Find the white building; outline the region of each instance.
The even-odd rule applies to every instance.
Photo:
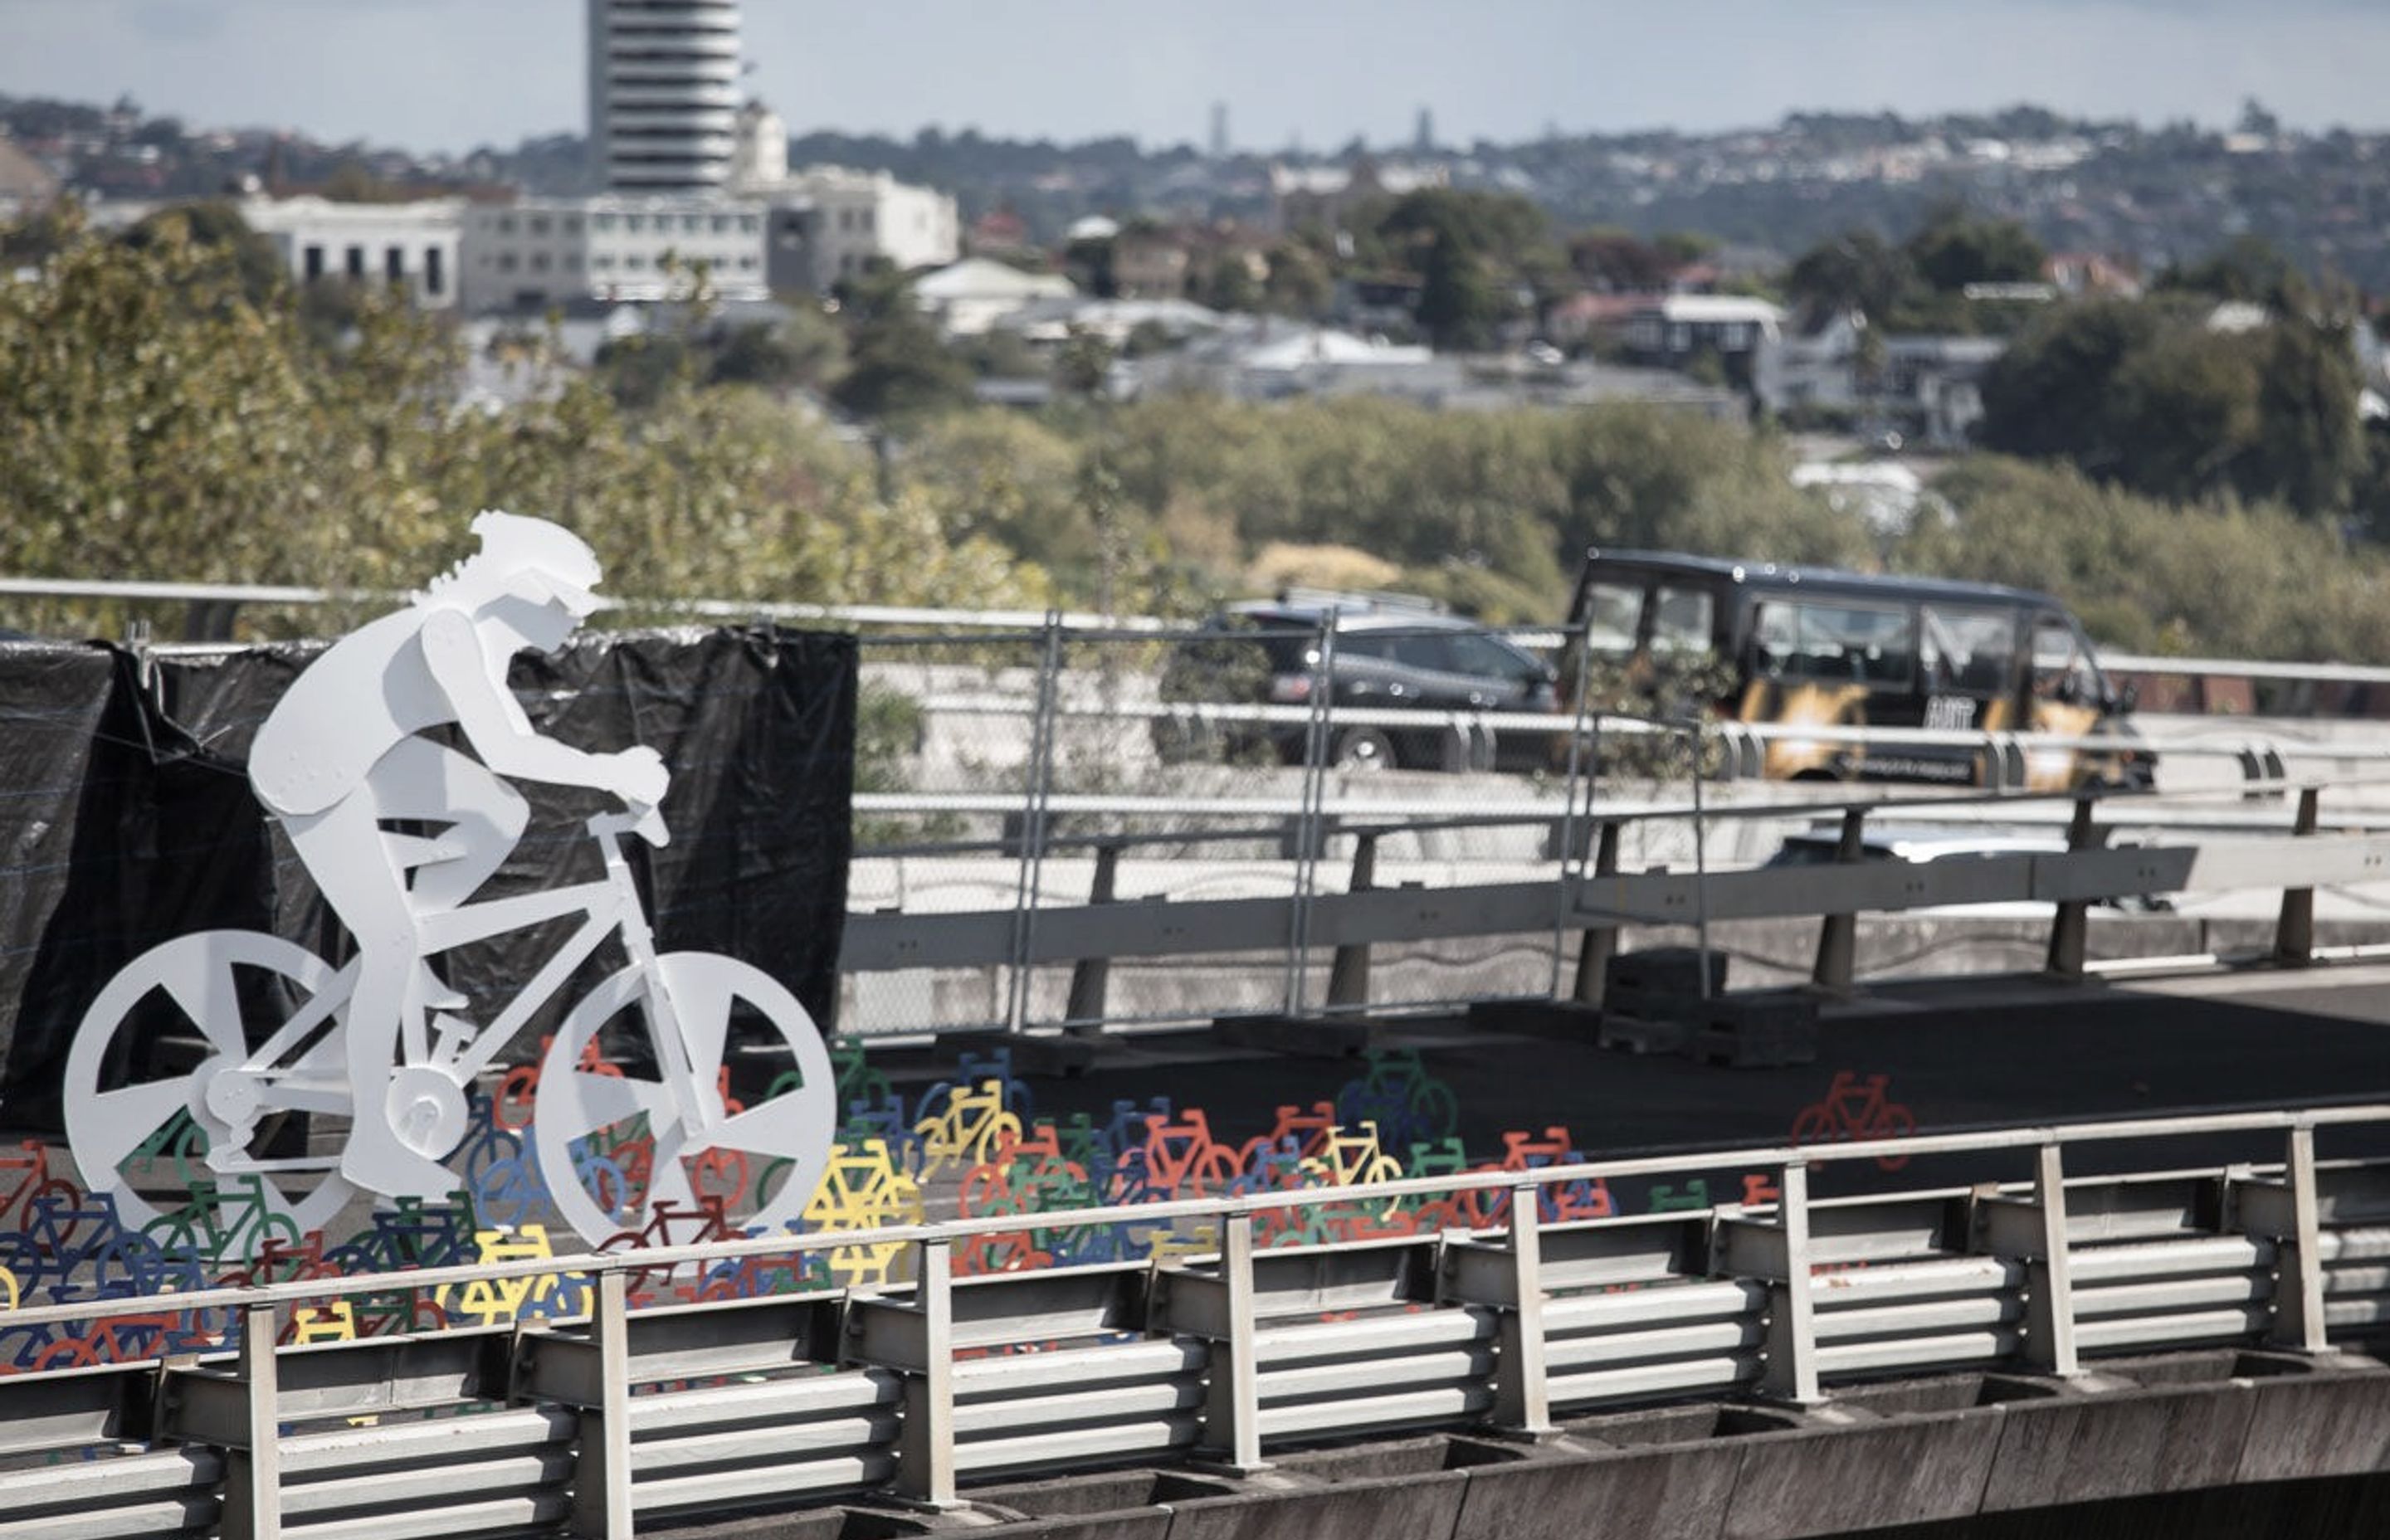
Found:
[[[750,103],[740,113],[730,185],[736,195],[763,201],[770,210],[769,278],[775,289],[822,291],[880,258],[898,270],[951,264],[961,253],[959,212],[952,196],[896,181],[891,173],[817,164],[790,173],[785,123],[762,103]]]
[[[801,171],[770,188],[757,189],[770,205],[771,249],[769,263],[773,285],[777,289],[823,290],[881,258],[898,271],[948,265],[960,256],[960,223],[955,199],[934,190],[901,183],[885,172],[869,173],[833,166],[816,166]]]
[[[608,188],[628,193],[679,193],[721,189],[728,184],[739,126],[740,62],[740,17],[738,0],[587,0],[589,130],[591,153]]]
[[[1075,296],[1075,286],[1060,275],[1026,273],[986,258],[968,258],[924,276],[915,287],[916,299],[947,336],[976,336],[985,334],[997,321],[1037,301]]]
[[[286,199],[250,198],[240,202],[240,213],[251,228],[272,242],[294,281],[304,283],[336,279],[402,289],[422,309],[445,310],[457,306],[460,284],[460,247],[466,204],[459,199],[390,204],[340,202],[309,196]]]
[[[461,254],[464,303],[474,312],[537,310],[580,302],[657,302],[686,289],[687,277],[675,280],[672,268],[706,264],[713,294],[726,302],[767,298],[764,212],[753,204],[714,197],[647,197],[603,195],[582,199],[533,199],[470,209],[466,216]]]

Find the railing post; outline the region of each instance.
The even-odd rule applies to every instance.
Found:
[[[1342,943],[1336,948],[1331,966],[1327,1004],[1331,1007],[1367,1006],[1369,995],[1371,956],[1368,942]],[[1379,831],[1364,830],[1356,833],[1356,846],[1348,892],[1364,893],[1373,888]]]
[[[1837,995],[1847,995],[1853,987],[1857,915],[1851,912],[1827,915],[1822,920],[1813,973],[1814,986]],[[1836,855],[1837,865],[1847,866],[1858,863],[1864,852],[1864,825],[1868,811],[1860,807],[1844,810]]]
[[[227,1450],[225,1508],[222,1522],[225,1540],[279,1540],[282,1531],[279,1489],[277,1310],[271,1303],[242,1306],[240,1346],[237,1363],[244,1396],[245,1446]]]
[[[2330,1344],[2325,1305],[2324,1269],[2320,1251],[2320,1220],[2316,1174],[2314,1127],[2302,1121],[2292,1127],[2287,1139],[2285,1175],[2292,1193],[2294,1236],[2288,1238],[2278,1259],[2275,1341],[2280,1345],[2310,1354],[2328,1352]]]
[[[1048,611],[1044,632],[1028,764],[1023,850],[1018,880],[1012,938],[1012,973],[1004,1025],[1008,1032],[1020,1033],[1027,1026],[1036,915],[1041,903],[1043,863],[1049,836],[1048,805],[1051,793],[1057,699],[1061,664],[1062,617],[1059,611]]]
[[[1589,819],[1599,794],[1599,717],[1590,712],[1590,679],[1589,621],[1576,630],[1574,642],[1563,642],[1563,659],[1573,654],[1577,661],[1572,724],[1566,742],[1566,773],[1562,816],[1558,828],[1559,841],[1553,943],[1548,988],[1556,1002],[1561,998],[1561,973],[1573,906],[1581,895],[1587,862],[1580,841],[1579,788],[1584,788],[1583,815]],[[1583,956],[1575,989],[1583,988]],[[1591,1002],[1599,1002],[1599,984]],[[1590,930],[1582,940],[1590,945]]]
[[[1540,1189],[1530,1183],[1512,1187],[1510,1197],[1510,1241],[1513,1272],[1514,1307],[1500,1314],[1497,1365],[1495,1418],[1499,1427],[1536,1436],[1550,1431],[1544,1319],[1544,1290],[1540,1279]]]
[[[1599,1007],[1604,998],[1608,963],[1618,948],[1618,927],[1613,924],[1588,926],[1583,930],[1572,995],[1578,1003]],[[1614,877],[1619,869],[1620,826],[1616,820],[1604,820],[1600,827],[1593,872],[1596,878]]]
[[[2281,898],[2272,960],[2281,966],[2305,967],[2313,961],[2315,893],[2312,888],[2285,889]],[[2319,787],[2311,785],[2301,788],[2293,832],[2294,836],[2313,836],[2319,828]]]
[[[2079,980],[2084,976],[2088,943],[2088,901],[2069,898],[2057,904],[2048,947],[2046,969],[2050,975],[2068,980]],[[2077,796],[2067,839],[2070,853],[2093,848],[2099,834],[2093,822],[2094,799],[2088,795]]]
[[[1224,1456],[1230,1468],[1242,1473],[1265,1469],[1260,1439],[1253,1217],[1249,1213],[1229,1215],[1223,1224],[1220,1271],[1226,1303],[1226,1340],[1212,1343],[1203,1437],[1205,1445]]]
[[[626,1290],[627,1274],[610,1270],[598,1275],[591,1334],[598,1352],[600,1404],[579,1409],[579,1445],[571,1525],[572,1534],[591,1540],[632,1540],[636,1528],[632,1483]]]
[[[1074,966],[1065,1014],[1065,1030],[1076,1033],[1090,1033],[1099,1030],[1106,1014],[1110,960],[1107,956],[1079,959]],[[1107,905],[1115,902],[1118,866],[1123,848],[1118,840],[1104,840],[1095,847],[1095,864],[1089,899],[1090,905]]]
[[[1314,671],[1300,813],[1296,827],[1295,866],[1283,1011],[1291,1018],[1302,1014],[1306,992],[1310,921],[1317,883],[1317,866],[1326,841],[1324,810],[1328,767],[1333,752],[1332,686],[1336,635],[1332,613],[1323,616],[1316,634]]]
[[[927,1238],[918,1243],[916,1304],[921,1315],[923,1358],[919,1372],[906,1374],[904,1408],[895,1490],[900,1496],[934,1508],[958,1506],[956,1454],[950,1242],[943,1238]]]
[[[1695,716],[1690,724],[1692,822],[1695,866],[1695,920],[1700,969],[1698,982],[1700,998],[1706,1003],[1711,995],[1711,943],[1706,855],[1706,823],[1703,795],[1703,757],[1705,746],[1701,718]]]
[[[1764,1388],[1771,1395],[1804,1405],[1822,1399],[1817,1364],[1806,1161],[1796,1160],[1786,1162],[1781,1174],[1779,1222],[1784,1236],[1786,1277],[1771,1285],[1770,1329]]]
[[[2037,1153],[2036,1200],[2042,1225],[2041,1256],[2031,1261],[2028,1269],[2029,1306],[2025,1354],[2034,1367],[2058,1376],[2073,1376],[2079,1372],[2071,1286],[2070,1248],[2062,1146],[2054,1139],[2043,1143]]]

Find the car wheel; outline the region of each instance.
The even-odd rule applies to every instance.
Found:
[[[1385,734],[1374,728],[1357,727],[1346,730],[1337,740],[1331,757],[1333,767],[1345,771],[1373,771],[1395,767],[1398,762],[1392,743]]]

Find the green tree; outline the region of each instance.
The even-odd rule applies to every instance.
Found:
[[[1917,279],[1908,255],[1870,229],[1856,229],[1801,254],[1784,278],[1787,294],[1813,323],[1854,309],[1880,321],[1892,311]]]
[[[1919,277],[1937,292],[1955,292],[1972,284],[2038,281],[2049,255],[2039,241],[2016,221],[1974,216],[1962,205],[1946,205],[1936,210],[1906,244],[1905,250]]]
[[[867,417],[921,416],[969,404],[972,395],[970,367],[944,346],[934,327],[914,302],[909,282],[901,275],[878,270],[838,286],[838,298],[853,323],[849,337],[850,366],[832,391],[832,399],[847,410]]]
[[[288,274],[272,242],[251,229],[236,206],[227,200],[214,199],[171,206],[146,216],[123,235],[124,243],[137,250],[147,250],[173,238],[225,252],[234,262],[244,295],[252,304],[263,302],[288,283]]]
[[[1629,292],[1655,289],[1664,284],[1675,265],[1657,248],[1625,231],[1613,228],[1599,228],[1582,232],[1571,239],[1568,250],[1569,261],[1575,273],[1589,285],[1600,290]]]
[[[1328,263],[1315,247],[1303,241],[1284,241],[1272,248],[1267,254],[1268,274],[1264,286],[1264,298],[1269,309],[1275,313],[1301,317],[1315,317],[1325,314],[1334,295],[1334,280]]]
[[[2159,290],[2181,290],[2219,300],[2274,305],[2283,303],[2287,296],[2294,303],[2304,299],[2305,281],[2287,254],[2261,235],[2243,233],[2198,261],[2163,272],[2154,286]]]
[[[1073,326],[1055,358],[1053,377],[1056,387],[1067,393],[1083,397],[1098,396],[1104,391],[1114,353],[1112,346],[1099,334]]]
[[[2239,481],[2243,490],[2256,495],[2277,495],[2304,514],[2319,515],[2345,508],[2368,455],[2358,408],[2362,381],[2346,316],[2292,314],[2281,316],[2262,334],[2256,377],[2258,428]]]
[[[1977,437],[1987,447],[2026,456],[2067,458],[2092,475],[2121,476],[2131,450],[2119,419],[2112,384],[2129,358],[2156,338],[2166,323],[2157,308],[2121,299],[2052,308],[2018,336],[1986,376],[1983,388],[1985,415]]]
[[[835,381],[845,366],[845,342],[842,335],[809,299],[790,306],[788,317],[776,323],[754,322],[736,327],[714,341],[708,368],[708,380],[716,383],[752,384],[775,389],[806,388],[819,390]]]
[[[1415,319],[1438,348],[1472,349],[1489,346],[1506,309],[1484,262],[1465,241],[1451,233],[1439,231],[1430,239],[1421,266],[1421,288]]]
[[[916,490],[879,496],[869,457],[754,388],[681,379],[636,413],[623,410],[598,380],[554,377],[528,402],[500,413],[456,411],[458,352],[445,326],[378,291],[363,294],[341,348],[327,351],[309,339],[288,285],[252,303],[236,254],[163,223],[143,245],[78,237],[32,279],[0,286],[0,570],[35,575],[176,578],[403,590],[463,553],[467,515],[497,505],[556,518],[588,537],[607,567],[610,592],[670,601],[693,597],[1036,606],[1050,595],[1044,573],[983,533],[948,529]],[[108,623],[106,616],[19,610],[19,623],[58,629]]]
[[[1202,303],[1224,312],[1250,312],[1261,308],[1265,291],[1255,280],[1249,264],[1241,252],[1222,252],[1212,264],[1201,286],[1198,297]]]

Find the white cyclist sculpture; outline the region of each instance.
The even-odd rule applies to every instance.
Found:
[[[599,566],[586,544],[553,522],[489,511],[472,522],[482,546],[405,608],[343,637],[300,674],[255,736],[250,779],[353,939],[353,956],[339,969],[282,939],[246,931],[208,931],[166,943],[130,963],[91,1007],[71,1049],[66,1102],[70,1145],[90,1187],[113,1192],[135,1223],[156,1212],[131,1169],[185,1113],[203,1136],[209,1178],[252,1181],[302,1228],[319,1227],[358,1188],[392,1198],[443,1199],[461,1184],[445,1161],[469,1133],[469,1093],[534,1015],[610,935],[629,961],[569,1010],[543,1061],[532,1122],[540,1174],[560,1213],[592,1242],[623,1230],[662,1205],[697,1206],[692,1167],[702,1160],[740,1222],[777,1226],[800,1213],[827,1163],[835,1117],[833,1073],[817,1028],[787,989],[751,965],[710,953],[658,954],[620,840],[630,833],[662,845],[667,769],[651,748],[592,753],[538,734],[506,685],[515,654],[559,648],[596,605]],[[606,875],[565,889],[470,903],[525,831],[529,805],[508,778],[598,789],[624,807],[586,820]],[[455,946],[561,918],[578,920],[568,940],[508,1001],[473,1005],[443,984],[430,959]],[[148,1002],[163,994],[209,1046],[196,1068],[152,1076]],[[783,1066],[770,1096],[741,1109],[725,1092],[734,1023],[760,1025],[766,1043],[742,1044]],[[266,1156],[264,1136],[292,1112],[347,1131],[338,1154]],[[628,1130],[653,1138],[646,1191],[626,1202],[623,1173],[594,1154]],[[619,1069],[587,1052],[602,1027],[630,1010],[643,1021],[648,1054]],[[263,996],[275,1019],[255,1022]],[[260,969],[281,986],[258,989]]]

